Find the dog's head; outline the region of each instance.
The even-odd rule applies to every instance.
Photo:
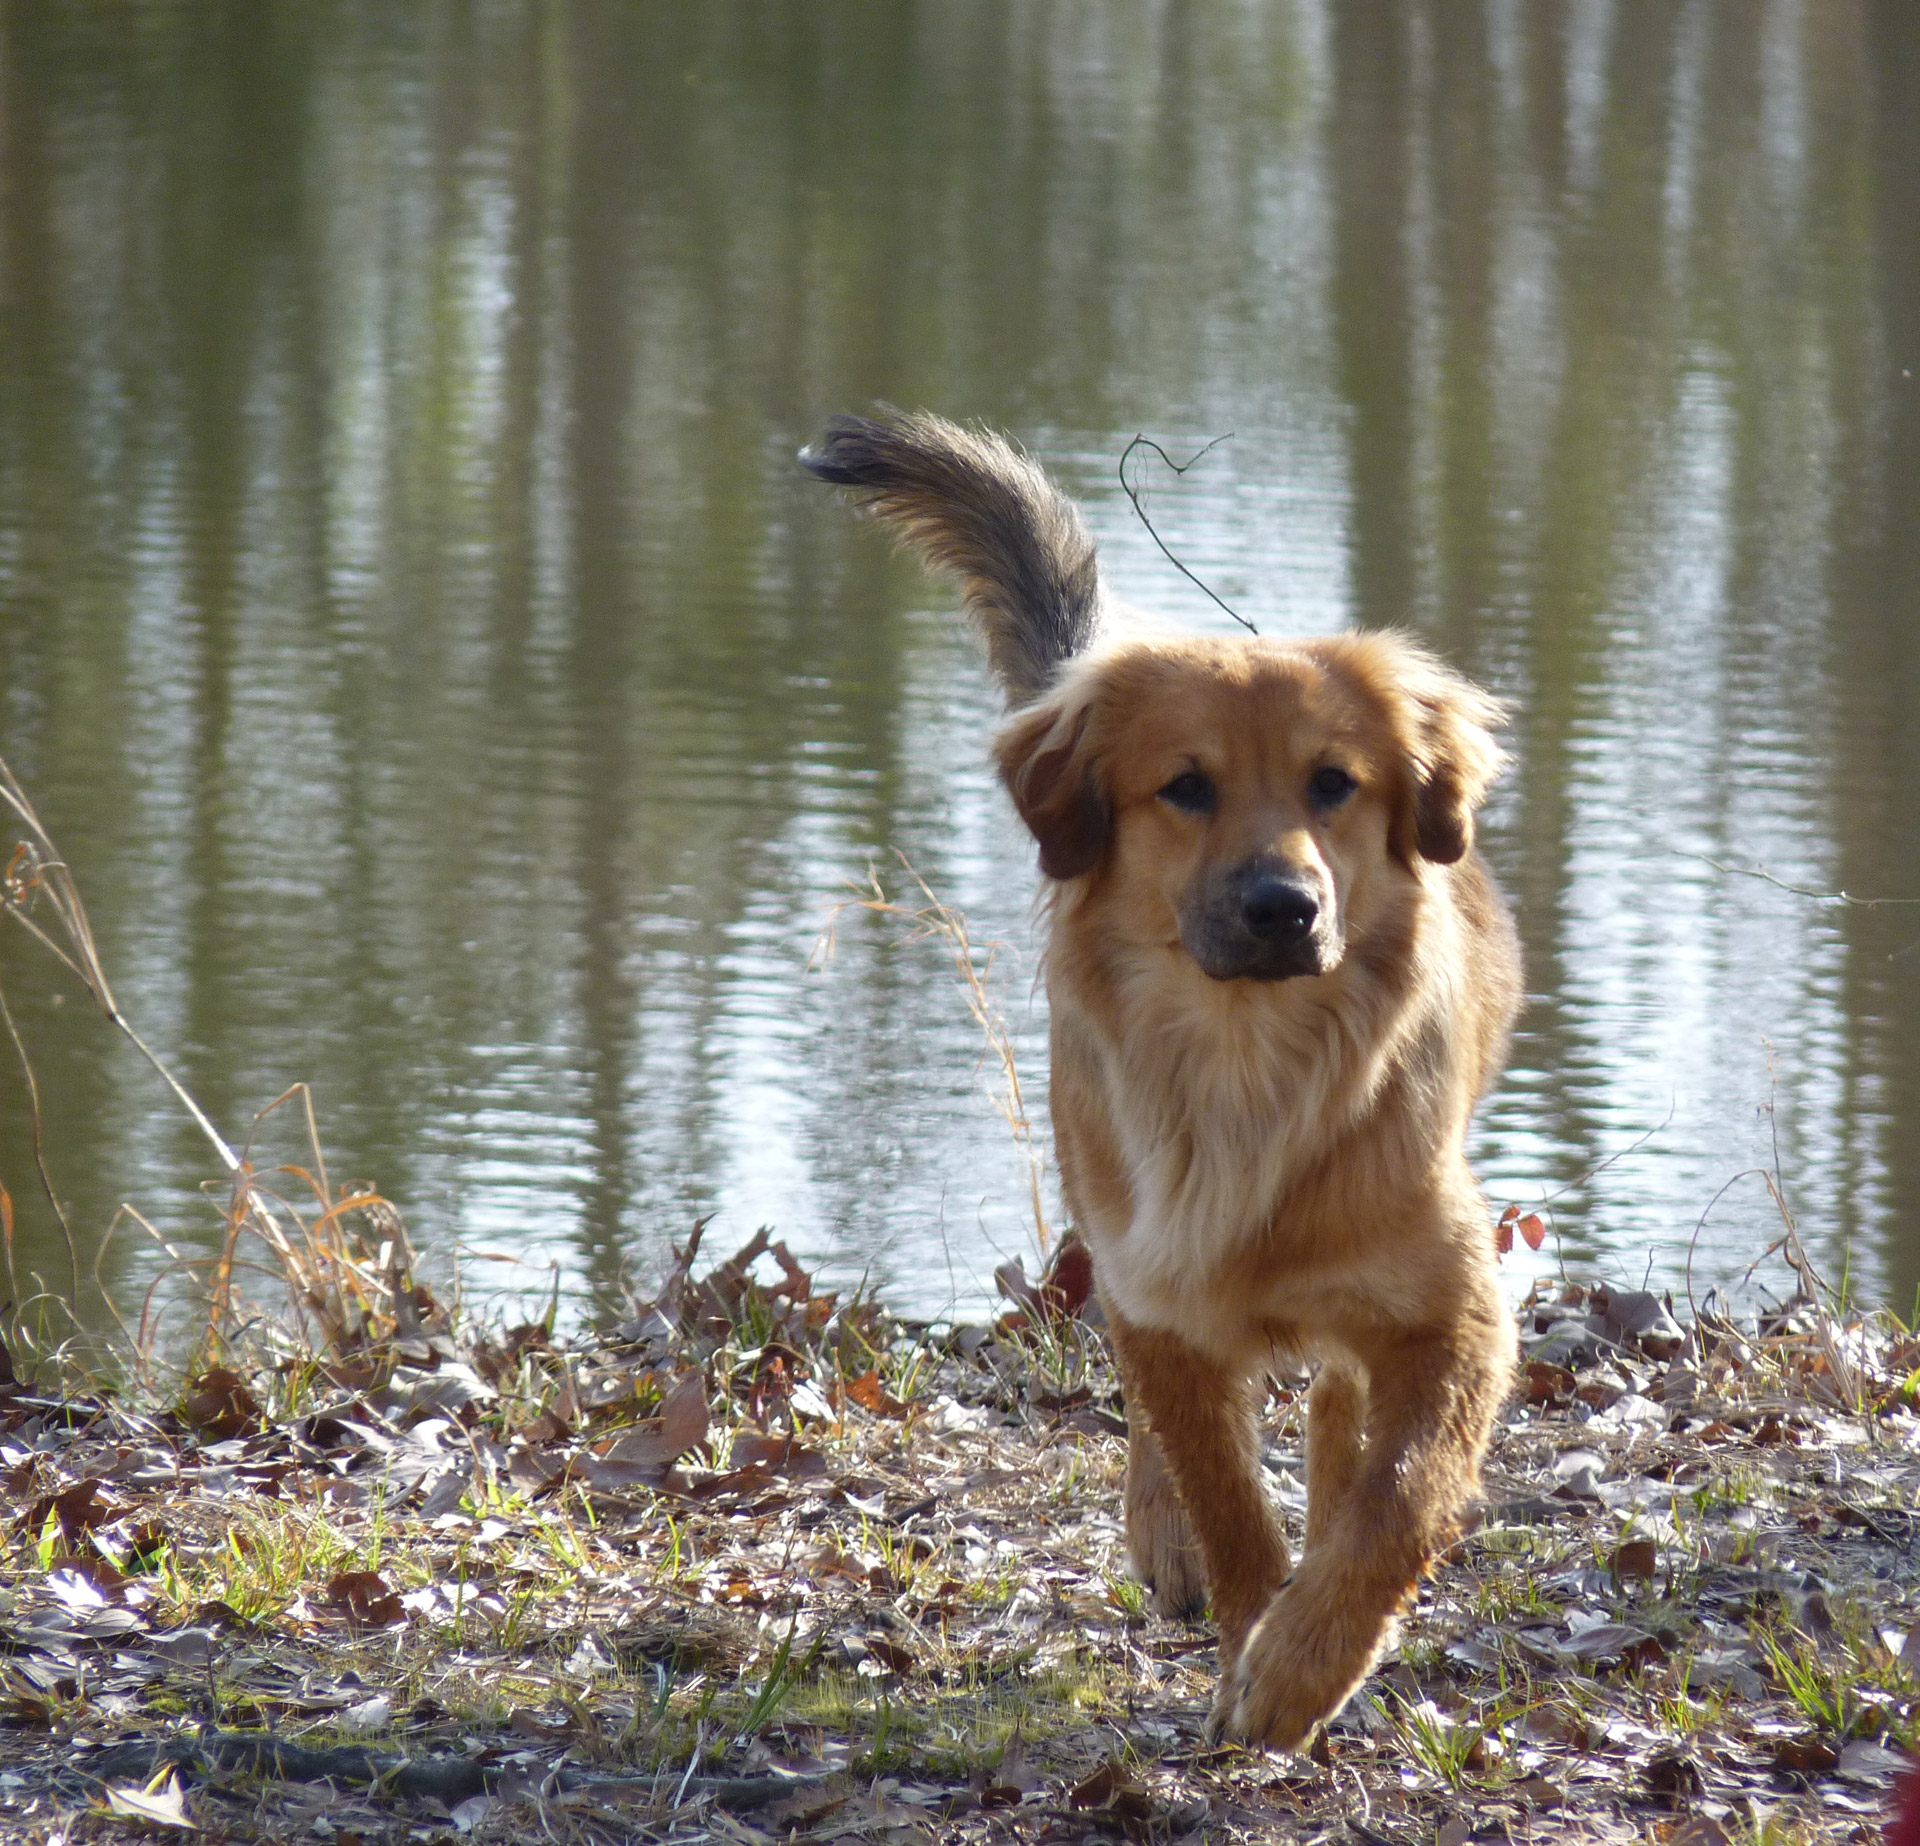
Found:
[[[1182,948],[1208,977],[1266,981],[1331,972],[1390,890],[1423,862],[1450,865],[1472,849],[1475,813],[1503,759],[1491,736],[1499,706],[1414,643],[1394,634],[1364,634],[1300,643],[1224,639],[1139,642],[1078,662],[1046,698],[1013,717],[995,744],[1001,775],[1040,848],[1041,870],[1054,880],[1088,879],[1106,894],[1108,915],[1130,937]]]

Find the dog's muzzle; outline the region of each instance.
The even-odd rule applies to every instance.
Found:
[[[1207,883],[1183,911],[1180,920],[1182,942],[1204,973],[1216,980],[1248,979],[1266,981],[1326,973],[1339,962],[1341,950],[1337,929],[1315,881],[1293,868],[1256,858]]]

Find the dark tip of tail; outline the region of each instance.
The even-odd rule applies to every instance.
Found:
[[[887,446],[897,440],[896,432],[882,423],[845,414],[832,419],[818,442],[802,448],[798,453],[798,462],[819,480],[835,486],[875,486],[884,484],[890,475],[880,459]]]
[[[803,447],[798,453],[798,460],[810,473],[823,482],[839,486],[859,485],[859,477],[854,471],[812,447]]]

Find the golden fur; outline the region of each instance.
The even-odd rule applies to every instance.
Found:
[[[1064,498],[998,438],[924,417],[837,423],[808,463],[825,478],[859,488],[872,512],[931,560],[961,568],[969,605],[1016,707],[994,748],[1047,877],[1053,1123],[1066,1202],[1089,1241],[1126,1388],[1129,1420],[1128,1543],[1137,1572],[1170,1611],[1193,1613],[1208,1592],[1222,1637],[1217,1729],[1246,1740],[1294,1748],[1358,1686],[1417,1579],[1454,1534],[1514,1365],[1514,1335],[1497,1286],[1488,1213],[1463,1155],[1470,1112],[1499,1069],[1520,989],[1515,933],[1473,844],[1474,814],[1499,766],[1495,704],[1409,639],[1384,633],[1291,643],[1252,639],[1108,639],[1090,546]],[[1307,1546],[1295,1568],[1262,1485],[1256,1415],[1269,1365],[1319,1362],[1309,1405]]]

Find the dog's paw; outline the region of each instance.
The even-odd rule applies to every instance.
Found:
[[[1230,1665],[1224,1669],[1203,1730],[1203,1739],[1208,1748],[1217,1748],[1225,1744],[1244,1741],[1234,1723],[1239,1677],[1237,1665]]]
[[[1317,1726],[1337,1712],[1363,1680],[1379,1641],[1344,1633],[1344,1622],[1317,1620],[1310,1604],[1296,1594],[1282,1591],[1255,1626],[1222,1681],[1209,1722],[1210,1736],[1279,1751],[1301,1750],[1309,1744]]]
[[[1185,1509],[1170,1478],[1162,1473],[1147,1491],[1130,1494],[1127,1506],[1127,1547],[1134,1575],[1149,1593],[1157,1612],[1180,1621],[1197,1619],[1207,1607],[1208,1589],[1201,1552]]]

